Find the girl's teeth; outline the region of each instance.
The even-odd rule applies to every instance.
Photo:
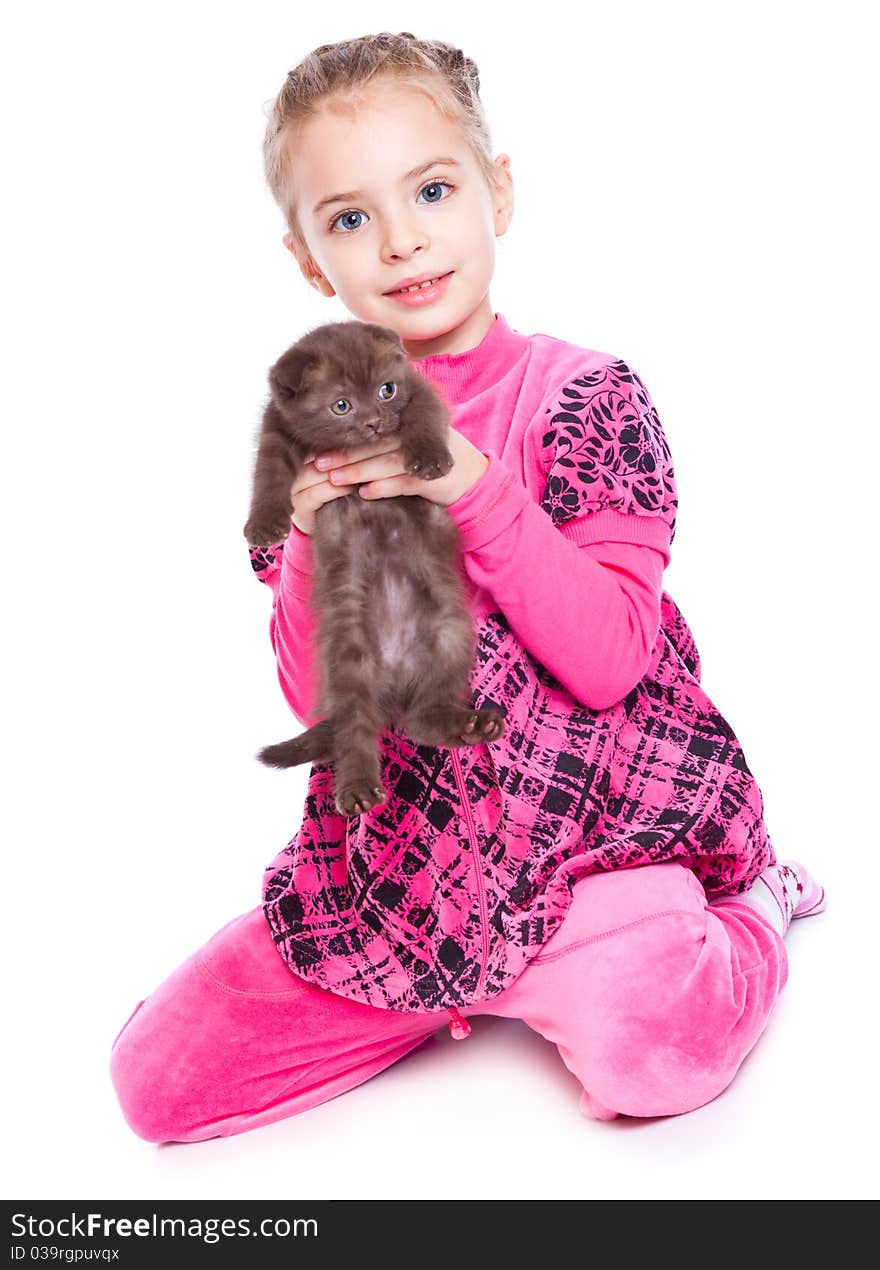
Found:
[[[440,278],[435,278],[422,283],[399,289],[405,292],[412,291],[419,289],[424,289],[436,283]]]

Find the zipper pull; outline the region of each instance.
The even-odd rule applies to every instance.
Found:
[[[448,1012],[453,1016],[449,1024],[449,1030],[452,1037],[457,1040],[464,1039],[470,1035],[471,1028],[467,1020],[462,1017],[457,1010],[453,1009]]]

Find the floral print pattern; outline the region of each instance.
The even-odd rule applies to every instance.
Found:
[[[609,507],[624,513],[666,517],[675,535],[675,477],[669,447],[651,398],[637,373],[619,359],[592,372],[570,379],[558,392],[555,406],[548,406],[543,439],[547,480],[541,505],[557,526],[585,513]]]

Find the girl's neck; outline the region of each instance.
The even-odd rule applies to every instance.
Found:
[[[462,323],[448,331],[429,340],[403,340],[404,349],[408,358],[412,361],[422,360],[427,357],[450,355],[456,355],[475,349],[483,340],[495,321],[495,315],[488,294],[481,303]]]
[[[527,337],[511,329],[501,313],[493,313],[493,322],[477,345],[456,353],[440,353],[428,355],[410,362],[427,380],[440,389],[450,405],[456,406],[497,385],[527,353],[529,342]]]

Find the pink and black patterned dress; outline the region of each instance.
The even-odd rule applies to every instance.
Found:
[[[506,734],[497,742],[456,749],[418,745],[394,728],[381,734],[387,800],[362,817],[347,819],[335,811],[332,766],[312,765],[301,825],[264,872],[263,908],[279,952],[294,973],[337,994],[391,1010],[448,1011],[494,997],[509,987],[563,921],[576,883],[587,874],[681,858],[712,894],[741,892],[776,858],[763,819],[763,798],[733,730],[700,685],[700,659],[687,622],[661,584],[675,530],[677,489],[669,447],[651,398],[637,374],[620,359],[542,334],[520,335],[500,315],[476,349],[412,362],[448,400],[455,427],[490,459],[485,475],[448,509],[461,534],[462,569],[479,638],[471,682],[475,707],[494,705],[506,715]],[[256,576],[273,591],[270,631],[282,691],[301,724],[315,723],[315,615],[310,607],[311,540],[293,527],[286,542],[249,551]]]

